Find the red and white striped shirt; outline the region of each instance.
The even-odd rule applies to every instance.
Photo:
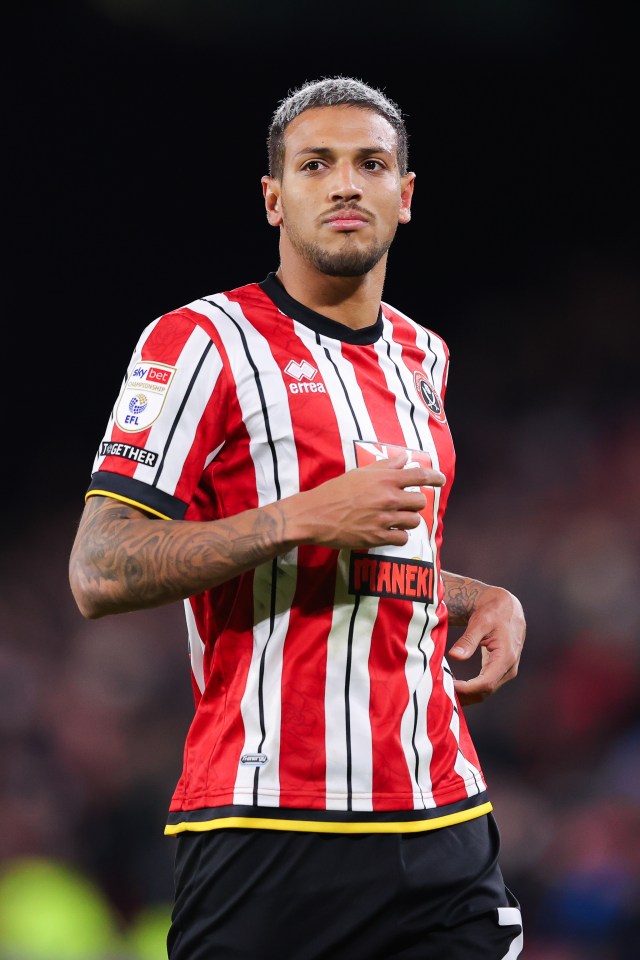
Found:
[[[443,340],[384,303],[374,326],[354,331],[293,301],[272,273],[264,282],[197,300],[152,322],[141,335],[96,459],[88,495],[102,494],[124,500],[162,518],[206,521],[227,517],[309,489],[352,468],[406,451],[407,462],[436,467],[448,477],[444,488],[428,488],[428,503],[406,546],[354,551],[304,545],[185,602],[196,710],[185,744],[183,771],[171,804],[167,833],[235,826],[332,831],[418,831],[482,815],[492,807],[444,655],[448,623],[439,564],[443,517],[454,471],[455,454],[443,407],[449,356]]]

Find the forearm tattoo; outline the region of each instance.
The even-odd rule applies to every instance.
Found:
[[[210,522],[169,521],[150,518],[114,499],[91,496],[87,503],[70,563],[84,585],[108,604],[110,598],[117,609],[136,609],[165,603],[195,595],[271,559],[284,551],[284,513],[277,503],[266,510],[252,510],[232,518]]]
[[[486,589],[486,585],[476,580],[462,576],[443,571],[442,575],[445,591],[444,599],[449,613],[449,622],[455,626],[463,626],[467,624],[471,615],[474,611],[480,594]]]

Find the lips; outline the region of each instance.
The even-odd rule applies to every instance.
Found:
[[[356,210],[350,209],[343,209],[332,214],[324,221],[330,228],[339,231],[350,231],[362,229],[369,223],[368,217],[364,214]]]
[[[367,219],[365,216],[357,211],[351,211],[345,210],[336,213],[327,218],[327,222],[333,223],[343,221],[350,221],[367,223]]]

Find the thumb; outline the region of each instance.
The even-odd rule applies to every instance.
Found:
[[[473,633],[468,630],[455,642],[453,647],[448,651],[448,655],[460,660],[464,660],[470,657],[476,650],[479,643],[480,637],[476,637]]]

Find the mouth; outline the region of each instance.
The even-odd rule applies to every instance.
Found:
[[[368,225],[369,221],[368,217],[363,213],[357,210],[349,209],[345,209],[336,212],[327,217],[323,222],[331,229],[338,231],[350,231],[362,229]]]

